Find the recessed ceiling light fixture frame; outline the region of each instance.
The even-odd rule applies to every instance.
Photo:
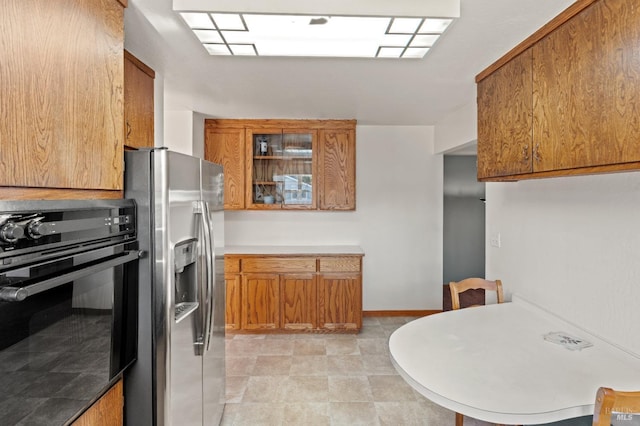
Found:
[[[459,0],[424,0],[420,1],[402,0],[353,0],[313,2],[306,0],[285,0],[270,2],[267,11],[263,2],[249,1],[217,1],[213,7],[208,0],[174,0],[174,8],[211,55],[232,56],[291,56],[316,57],[408,58],[421,58],[425,55],[455,18],[459,16]]]

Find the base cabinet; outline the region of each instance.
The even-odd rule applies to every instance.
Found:
[[[317,326],[317,293],[316,278],[315,274],[283,274],[280,279],[280,300],[282,321],[281,325],[283,329],[292,330],[314,330]]]
[[[268,255],[225,255],[226,283],[226,331],[233,332],[358,332],[362,326],[362,254],[329,256],[313,255],[288,256]]]
[[[76,420],[72,424],[72,426],[122,426],[124,422],[124,418],[123,409],[124,405],[123,386],[122,378],[120,379],[97,401]]]
[[[343,274],[321,274],[319,277],[318,302],[319,312],[319,327],[323,329],[332,330],[358,330],[362,327],[361,286],[361,275],[357,273]]]
[[[241,296],[242,306],[246,308],[241,310],[241,327],[245,330],[271,330],[280,328],[279,293],[279,274],[262,274],[250,273],[242,276]]]

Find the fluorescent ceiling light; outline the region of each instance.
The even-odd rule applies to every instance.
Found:
[[[452,18],[407,17],[365,17],[281,14],[181,12],[181,16],[207,50],[211,55],[238,56],[288,56],[321,57],[403,58],[422,58],[430,49],[452,21]]]

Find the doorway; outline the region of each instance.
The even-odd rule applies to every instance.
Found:
[[[451,310],[451,303],[448,285],[449,281],[457,281],[470,277],[485,277],[485,183],[477,181],[477,157],[473,155],[444,155],[443,206],[443,310]],[[463,293],[461,300],[461,306],[472,304],[484,304],[484,291]]]

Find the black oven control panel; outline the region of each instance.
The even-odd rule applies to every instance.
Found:
[[[52,255],[59,251],[71,250],[92,245],[105,245],[136,238],[136,214],[135,203],[131,200],[73,200],[71,201],[0,201],[0,270],[9,265],[14,266],[31,258]]]

